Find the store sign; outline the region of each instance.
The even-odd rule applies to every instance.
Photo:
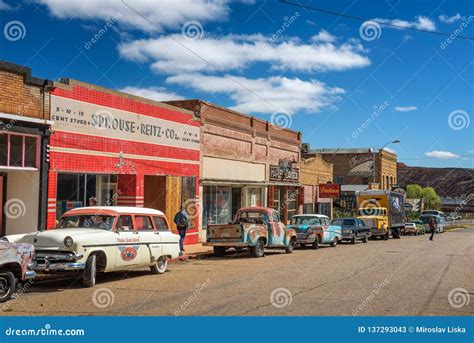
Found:
[[[59,131],[98,136],[114,139],[119,139],[152,144],[197,150],[199,150],[200,131],[198,127],[135,113],[89,103],[56,96],[51,96],[51,115],[54,122],[53,127],[53,131]]]
[[[340,185],[338,184],[319,184],[319,198],[338,198],[340,194]]]
[[[270,180],[275,181],[299,182],[299,170],[295,169],[284,169],[277,165],[270,165],[270,174],[269,176]]]

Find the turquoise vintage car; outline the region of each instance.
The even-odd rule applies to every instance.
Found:
[[[310,245],[315,249],[319,248],[320,244],[329,244],[335,248],[342,238],[341,226],[333,225],[330,224],[330,218],[324,215],[318,214],[303,214],[301,215],[296,215],[292,217],[291,222],[287,227],[295,230],[297,235],[296,243],[303,247]]]

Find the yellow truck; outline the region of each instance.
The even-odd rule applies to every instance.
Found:
[[[404,198],[403,194],[387,190],[369,190],[356,192],[356,195],[359,217],[371,230],[371,237],[381,237],[386,241],[391,234],[393,238],[399,238],[404,230],[405,222],[405,217]]]

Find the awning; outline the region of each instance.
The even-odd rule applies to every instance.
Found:
[[[369,176],[372,174],[373,170],[373,162],[374,161],[370,160],[359,164],[354,167],[349,171],[348,175],[353,176]]]

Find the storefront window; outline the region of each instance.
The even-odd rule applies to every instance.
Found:
[[[204,186],[203,193],[203,227],[207,227],[208,224],[222,224],[231,222],[233,219],[232,214],[231,187],[223,186]]]
[[[275,187],[274,190],[274,195],[273,208],[278,211],[281,211],[280,204],[281,203],[280,198],[281,194],[280,189],[279,187]]]
[[[9,133],[2,133],[0,136],[0,166],[17,167],[24,167],[37,168],[37,164],[39,137],[37,136],[33,136]]]
[[[23,151],[23,136],[15,135],[10,135],[10,161],[9,165],[12,166],[17,167],[21,167],[22,165]]]
[[[288,192],[286,202],[287,212],[288,216],[288,220],[291,220],[292,216],[297,214],[297,205],[298,191],[294,189],[289,189]]]
[[[248,188],[247,191],[247,205],[251,207],[258,207],[262,206],[262,189],[260,188]]]
[[[98,205],[105,206],[112,206],[116,204],[117,196],[116,197],[117,187],[117,175],[76,174],[64,173],[58,174],[57,187],[57,209],[56,213],[58,218],[65,212],[73,208],[88,206],[88,202],[89,198],[94,197],[98,200]]]

